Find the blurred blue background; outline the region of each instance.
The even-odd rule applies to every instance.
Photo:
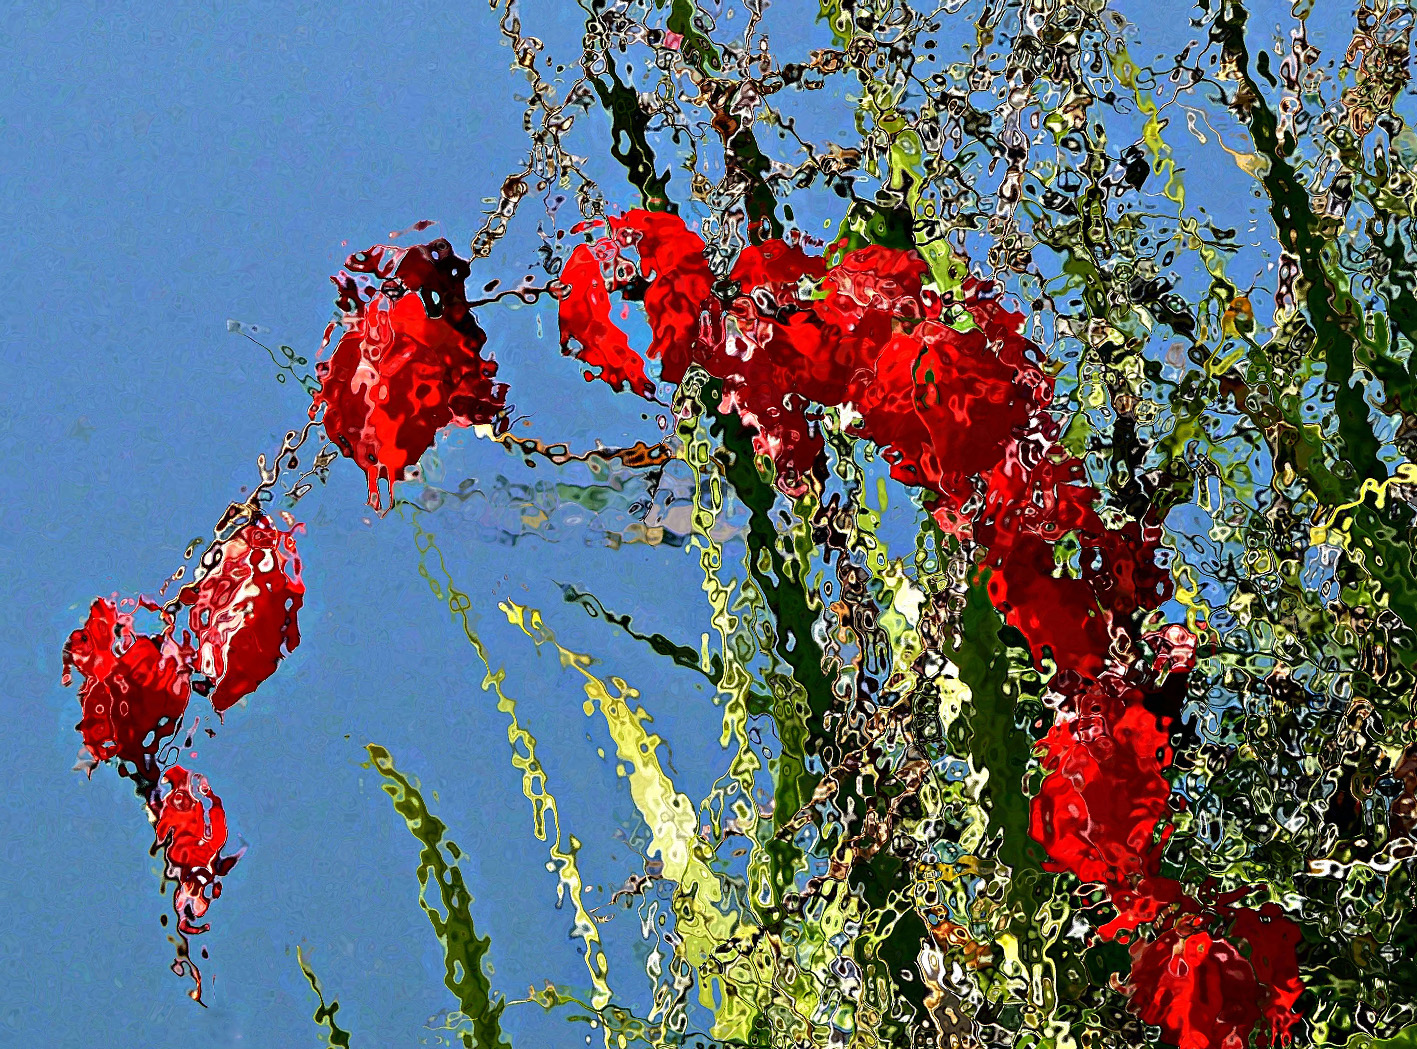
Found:
[[[71,772],[79,747],[76,694],[59,688],[61,646],[95,594],[152,592],[255,476],[255,458],[303,418],[307,402],[227,320],[253,324],[312,357],[331,311],[333,274],[346,256],[424,218],[463,251],[489,196],[521,162],[526,142],[514,93],[526,94],[484,4],[17,4],[0,11],[0,215],[11,263],[0,328],[9,377],[0,400],[0,567],[7,597],[0,609],[0,730],[10,787],[0,795],[0,1045],[296,1046],[321,1044],[294,947],[303,945],[358,1046],[438,1043],[428,1019],[455,1004],[442,985],[442,955],[416,899],[415,842],[362,762],[366,741],[388,746],[463,847],[479,930],[491,935],[497,989],[517,998],[534,982],[586,983],[580,961],[509,755],[505,729],[469,645],[421,579],[410,526],[368,514],[363,476],[345,460],[300,509],[307,595],[300,650],[185,763],[207,774],[247,851],[209,915],[206,1010],[188,1000],[158,916],[168,909],[141,804],[112,768]],[[698,647],[697,564],[677,549],[636,545],[612,553],[596,535],[500,544],[474,511],[429,517],[534,734],[568,825],[585,844],[581,863],[596,907],[640,865],[613,838],[633,813],[613,766],[596,755],[610,741],[581,711],[581,688],[496,613],[502,593],[546,608],[564,641],[595,652],[640,687],[666,735],[716,737],[719,716],[694,674],[675,670],[562,600],[556,582],[593,585],[608,605]],[[517,408],[546,440],[658,440],[641,402],[586,383],[557,350],[552,312],[539,339],[534,309],[482,313]],[[489,442],[466,440],[442,456],[449,477],[543,479]],[[503,1021],[518,1045],[583,1045],[588,1029],[519,1005]],[[474,281],[521,277],[535,256],[536,204]],[[578,55],[579,24],[560,25],[553,4],[523,9],[553,53]],[[646,985],[624,946],[611,953],[627,1000]],[[682,582],[686,598],[669,611],[652,609],[654,595]],[[585,135],[609,135],[598,109],[585,120]],[[603,170],[608,194],[629,196],[618,173]],[[713,773],[688,771],[684,783],[702,793]],[[621,924],[626,946],[639,940],[632,913]]]

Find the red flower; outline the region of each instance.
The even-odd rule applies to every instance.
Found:
[[[1161,1027],[1164,1040],[1185,1049],[1245,1049],[1249,1034],[1260,1017],[1259,988],[1254,969],[1233,944],[1202,931],[1189,931],[1177,926],[1136,951],[1129,983],[1132,1009],[1145,1023]]]
[[[1263,1014],[1270,1027],[1270,1039],[1274,1045],[1288,1046],[1292,1040],[1292,1031],[1300,1019],[1294,1007],[1304,990],[1298,967],[1296,948],[1302,936],[1299,926],[1285,915],[1277,905],[1270,901],[1256,910],[1241,910],[1235,916],[1231,929],[1231,936],[1246,942],[1250,946],[1249,961],[1263,990],[1262,1001]]]
[[[175,640],[170,624],[164,632],[150,636],[136,634],[132,613],[122,610],[115,600],[99,598],[92,603],[85,626],[72,632],[64,650],[63,684],[70,685],[75,669],[81,676],[79,694],[83,715],[78,727],[85,745],[96,762],[116,758],[133,766],[144,779],[155,779],[155,755],[162,742],[174,733],[189,701],[192,648]]]
[[[380,247],[349,257],[346,269],[383,279],[378,290],[361,295],[353,277],[336,279],[349,326],[329,360],[316,365],[322,387],[312,400],[312,418],[323,404],[325,429],[331,441],[365,470],[369,480],[370,506],[383,510],[380,480],[392,488],[433,444],[438,431],[446,426],[500,423],[506,415],[506,385],[495,382],[496,363],[481,356],[486,338],[467,305],[463,284],[469,270],[444,239],[407,249]]]
[[[1156,873],[1157,848],[1152,839],[1166,810],[1171,786],[1160,772],[1171,760],[1165,727],[1142,705],[1140,693],[1108,678],[1077,696],[1075,718],[1055,725],[1042,742],[1047,751],[1042,763],[1049,772],[1032,804],[1030,835],[1044,846],[1053,861],[1083,881],[1129,887]]]
[[[1072,669],[1087,677],[1097,677],[1106,663],[1114,629],[1130,627],[1136,612],[1156,608],[1171,594],[1169,575],[1155,562],[1161,530],[1131,522],[1109,529],[1093,507],[1099,493],[1083,482],[1083,464],[1054,445],[1045,445],[1043,452],[1027,450],[1039,458],[1031,467],[1019,459],[1022,448],[1015,445],[988,476],[984,507],[972,529],[975,538],[987,547],[991,597],[1011,624],[1026,634],[1036,660],[1047,645],[1059,669]],[[1078,547],[1078,564],[1070,571],[1055,563],[1054,545],[1070,534]],[[953,506],[941,506],[936,516],[947,517],[957,513]]]
[[[220,715],[273,674],[283,654],[293,651],[300,642],[297,617],[305,593],[293,531],[278,531],[266,515],[260,515],[222,544],[220,564],[200,581],[182,589],[179,599],[190,607],[189,622],[196,641],[196,667],[216,684],[210,698],[215,711]]]
[[[590,245],[577,245],[559,276],[563,285],[558,317],[563,350],[570,354],[572,342],[579,344],[574,356],[597,370],[584,373],[588,382],[599,378],[618,390],[626,388],[646,398],[653,394],[653,384],[645,374],[643,358],[630,346],[625,334],[611,319],[610,293],[623,291],[639,282],[644,284],[644,303],[652,334],[648,357],[662,360],[663,379],[676,384],[681,381],[691,360],[702,314],[712,292],[713,278],[703,254],[704,242],[675,214],[637,210],[607,221],[613,234]],[[638,255],[638,263],[625,253],[633,247]]]
[[[1053,546],[1035,535],[1022,533],[1005,546],[990,549],[988,563],[996,569],[989,577],[988,587],[991,600],[1005,615],[1006,621],[1026,636],[1036,662],[1042,658],[1046,646],[1059,670],[1072,670],[1086,677],[1099,677],[1105,665],[1112,639],[1110,615],[1099,608],[1095,591],[1085,580],[1069,577],[1055,562]]]
[[[1101,605],[1118,618],[1131,618],[1138,610],[1151,611],[1171,597],[1172,585],[1170,573],[1157,563],[1156,555],[1162,533],[1159,527],[1129,521],[1117,528],[1106,528],[1082,538],[1082,576],[1093,589]]]
[[[1017,535],[1029,535],[1053,544],[1070,532],[1096,536],[1106,529],[1093,507],[1100,494],[1086,482],[1083,463],[1055,445],[1011,449],[987,478],[985,505],[975,532],[980,541],[996,550],[1009,545]],[[1027,451],[1033,461],[1025,462],[1021,456]]]
[[[164,850],[169,876],[178,881],[174,894],[174,910],[178,917],[179,931],[192,936],[207,931],[210,926],[196,924],[206,913],[212,901],[220,896],[221,888],[218,878],[228,872],[235,864],[237,857],[220,858],[220,853],[227,840],[227,823],[220,798],[211,791],[205,777],[175,764],[163,774],[162,781],[167,789],[155,802],[157,817],[155,830],[157,842]]]
[[[1234,911],[1228,938],[1218,938],[1197,929],[1202,918],[1189,915],[1145,946],[1134,948],[1134,959],[1128,987],[1132,1010],[1146,1022],[1162,1027],[1165,1038],[1185,1049],[1236,1049],[1248,1045],[1251,1030],[1264,1018],[1269,1028],[1265,1041],[1277,1046],[1288,1046],[1299,1017],[1292,1008],[1304,989],[1299,973],[1295,949],[1301,937],[1299,927],[1272,902],[1255,909]],[[1221,906],[1211,917],[1224,918],[1232,913],[1228,906]],[[1247,956],[1232,940],[1248,946]]]
[[[561,271],[560,279],[565,287],[559,306],[560,341],[564,352],[570,354],[572,341],[580,344],[574,355],[593,369],[585,372],[587,382],[599,377],[617,391],[625,388],[645,398],[653,395],[653,383],[645,373],[643,359],[631,348],[624,332],[610,320],[612,305],[608,292],[623,288],[635,274],[633,264],[621,258],[611,242],[603,241],[596,246],[578,245]],[[610,268],[610,284],[606,281],[603,266]]]
[[[897,332],[877,351],[869,376],[856,379],[861,392],[856,407],[863,417],[860,432],[893,452],[892,475],[899,481],[943,493],[968,493],[970,477],[991,470],[1002,458],[1006,445],[1027,423],[1034,407],[1027,390],[1016,382],[1016,371],[989,350],[985,335],[978,329],[962,333],[936,321],[923,321],[908,332]]]
[[[639,256],[641,274],[649,283],[644,296],[645,309],[653,335],[648,353],[651,358],[662,360],[662,376],[665,381],[676,384],[681,381],[690,362],[692,348],[699,331],[701,313],[712,292],[714,279],[703,253],[704,243],[678,216],[667,213],[634,210],[622,217],[609,220],[621,243],[634,246]]]

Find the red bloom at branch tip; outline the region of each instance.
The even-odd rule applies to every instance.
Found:
[[[209,698],[218,715],[254,690],[275,671],[281,657],[297,648],[300,638],[297,618],[305,591],[294,531],[279,531],[264,514],[240,528],[220,547],[221,563],[198,582],[185,586],[178,597],[189,609],[189,623],[196,643],[196,668],[216,684]]]
[[[394,483],[404,479],[446,425],[506,424],[506,385],[495,381],[497,364],[481,355],[487,339],[468,306],[463,285],[469,269],[444,239],[410,248],[377,247],[350,257],[346,269],[382,279],[377,289],[359,284],[346,274],[336,279],[347,328],[329,359],[316,365],[321,388],[312,399],[311,418],[324,406],[324,426],[329,439],[367,474],[370,506],[385,511],[381,482],[391,490]]]
[[[74,670],[82,677],[78,688],[83,717],[77,727],[94,762],[116,758],[134,767],[143,778],[155,779],[157,749],[172,734],[185,711],[191,692],[191,646],[176,639],[170,623],[160,634],[140,635],[135,630],[130,603],[97,597],[91,605],[85,625],[71,633],[63,652],[63,684],[70,685]]]
[[[221,800],[211,789],[205,777],[189,771],[180,765],[174,765],[163,774],[161,791],[155,802],[157,816],[155,828],[157,844],[163,848],[169,876],[177,881],[173,901],[180,931],[188,936],[206,932],[210,926],[197,924],[222,890],[218,878],[234,867],[237,857],[222,858],[220,854],[227,841],[227,823]]]

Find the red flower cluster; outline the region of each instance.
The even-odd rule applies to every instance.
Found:
[[[220,547],[220,561],[199,580],[179,591],[179,603],[189,607],[189,630],[179,638],[171,611],[146,600],[94,599],[85,626],[72,632],[63,652],[63,684],[71,685],[74,671],[80,674],[79,696],[84,717],[77,727],[94,762],[116,758],[141,781],[156,782],[156,754],[163,741],[173,735],[195,688],[209,697],[217,714],[222,714],[272,674],[282,656],[299,645],[297,616],[305,593],[292,531],[280,531],[262,514],[236,530]],[[159,633],[138,634],[133,617],[138,610],[155,613],[165,625]]]
[[[745,249],[724,281],[716,281],[704,256],[704,242],[673,214],[636,211],[608,220],[612,235],[576,248],[562,272],[561,345],[596,370],[585,374],[648,397],[653,390],[642,359],[611,319],[610,293],[641,289],[653,337],[647,354],[660,360],[663,380],[677,385],[693,363],[723,382],[724,408],[735,410],[754,433],[754,450],[773,459],[784,492],[804,493],[824,448],[815,423],[817,405],[849,405],[861,416],[856,431],[884,449],[898,480],[964,499],[972,476],[993,465],[1006,445],[1051,395],[1051,386],[1028,356],[1029,345],[1019,332],[1019,318],[990,301],[983,285],[971,285],[957,301],[925,288],[926,265],[916,253],[872,246],[823,258],[777,238]],[[962,325],[948,321],[951,309],[962,305],[968,318]]]
[[[1257,911],[1202,905],[1159,871],[1172,789],[1162,772],[1170,762],[1169,718],[1148,711],[1145,700],[1194,666],[1195,637],[1177,623],[1142,639],[1138,619],[1170,597],[1169,575],[1155,564],[1160,528],[1137,520],[1109,527],[1097,512],[1098,492],[1085,483],[1084,465],[1058,443],[1058,425],[1048,412],[1054,389],[1022,331],[1024,319],[989,296],[989,287],[972,281],[948,298],[927,286],[927,266],[917,253],[874,246],[821,258],[777,239],[744,250],[726,280],[714,280],[699,239],[676,216],[638,211],[608,221],[611,235],[576,249],[566,266],[560,311],[561,343],[613,386],[651,395],[643,361],[610,319],[611,293],[642,294],[653,338],[648,350],[667,382],[679,383],[692,363],[723,381],[724,401],[753,430],[755,450],[772,458],[785,493],[805,493],[824,452],[814,405],[850,405],[860,417],[854,431],[882,448],[896,480],[933,492],[933,515],[947,532],[980,545],[991,602],[1028,641],[1040,668],[1051,658],[1059,718],[1040,745],[1048,775],[1032,805],[1031,835],[1043,845],[1054,868],[1106,887],[1118,916],[1099,932],[1109,939],[1151,924],[1156,939],[1138,946],[1131,989],[1133,1009],[1185,1049],[1229,1049],[1242,1044],[1263,1016],[1276,1040],[1287,1040],[1301,988],[1295,956],[1298,928],[1271,904]],[[1250,945],[1248,957],[1208,925]],[[1150,666],[1137,655],[1145,645],[1156,653]]]
[[[445,239],[407,248],[381,246],[350,256],[336,282],[345,329],[331,357],[315,366],[321,386],[309,410],[312,418],[324,407],[324,427],[331,442],[366,471],[371,507],[384,510],[381,480],[389,487],[403,478],[434,442],[438,431],[449,425],[502,424],[506,414],[506,385],[495,382],[496,363],[481,356],[487,338],[470,310],[463,286],[470,270]],[[332,324],[325,338],[327,346],[335,328]]]
[[[179,592],[177,606],[187,606],[189,631],[178,632],[173,610],[145,599],[122,601],[100,598],[92,603],[85,625],[71,634],[63,652],[63,684],[70,685],[77,670],[82,718],[77,727],[93,763],[118,759],[121,773],[133,778],[146,798],[171,877],[178,881],[172,901],[183,935],[205,932],[208,926],[196,924],[220,892],[219,877],[231,869],[237,857],[219,857],[227,837],[224,810],[202,777],[174,764],[164,770],[163,746],[176,732],[194,691],[208,695],[218,717],[272,675],[280,659],[299,644],[297,617],[305,593],[292,531],[280,531],[263,515],[256,515],[219,546],[220,562]],[[156,634],[139,634],[133,620],[140,611],[156,615],[163,626]],[[200,1000],[200,973],[189,960],[188,965]]]

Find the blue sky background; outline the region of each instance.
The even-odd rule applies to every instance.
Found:
[[[480,929],[492,936],[497,988],[514,996],[547,979],[580,985],[583,973],[507,752],[504,721],[479,687],[481,668],[417,573],[417,552],[404,522],[370,518],[361,473],[341,460],[330,485],[301,506],[307,596],[300,651],[188,763],[208,775],[247,851],[210,914],[207,1010],[193,1005],[172,973],[150,830],[128,785],[104,767],[90,781],[71,769],[79,748],[76,695],[59,687],[61,644],[95,594],[152,592],[255,473],[254,459],[303,417],[305,403],[254,346],[227,330],[228,318],[258,325],[313,357],[331,306],[330,276],[345,256],[425,217],[463,251],[483,204],[523,155],[517,77],[483,4],[19,4],[0,10],[0,227],[6,236],[9,286],[0,298],[0,338],[9,374],[0,402],[0,571],[6,600],[0,604],[0,745],[9,762],[8,789],[0,795],[0,1046],[183,1043],[194,1047],[318,1045],[312,999],[294,959],[303,944],[359,1046],[421,1044],[429,1017],[449,1007],[439,950],[414,895],[415,843],[362,763],[364,742],[379,742],[439,797],[433,805],[462,847]],[[720,763],[688,742],[716,738],[719,716],[696,679],[561,602],[558,582],[591,586],[609,607],[695,647],[704,624],[696,561],[669,547],[608,549],[594,536],[570,528],[559,542],[495,543],[473,508],[435,515],[434,528],[533,732],[567,823],[585,845],[581,862],[597,906],[639,866],[614,839],[632,812],[596,725],[582,716],[580,686],[499,619],[495,601],[506,594],[546,609],[559,636],[640,687],[689,793],[701,797]],[[575,444],[658,438],[640,403],[587,383],[556,351],[553,316],[527,309],[482,313],[513,400],[540,436]],[[447,478],[545,480],[488,443],[464,440],[443,449]],[[507,1012],[504,1027],[520,1046],[583,1046],[587,1031],[523,1005]],[[512,236],[473,281],[519,277],[532,257],[537,206],[528,201]],[[526,24],[559,55],[580,53],[570,3],[524,4]],[[581,143],[615,203],[633,203],[619,174],[605,168],[608,123],[598,111],[585,118]],[[619,991],[637,993],[632,915],[607,926]],[[1249,194],[1227,158],[1207,155],[1193,194]],[[828,118],[792,102],[824,135],[845,140],[844,106]],[[827,40],[807,24],[774,42],[800,53]],[[1149,26],[1174,53],[1187,30],[1181,19]],[[1169,138],[1188,166],[1195,148],[1176,120]],[[809,203],[793,200],[804,226],[822,225]]]
[[[227,331],[228,318],[258,325],[313,356],[332,304],[329,280],[347,254],[427,217],[463,251],[484,205],[524,151],[515,78],[483,4],[107,5],[19,3],[0,13],[0,220],[9,248],[11,289],[0,298],[0,336],[10,373],[0,404],[0,454],[7,497],[0,504],[0,638],[0,733],[11,787],[0,795],[0,1045],[110,1045],[291,1046],[319,1044],[294,947],[303,944],[359,1046],[421,1044],[429,1017],[453,1004],[443,987],[441,955],[414,893],[417,845],[361,763],[363,742],[378,741],[440,798],[434,805],[463,847],[479,927],[492,936],[497,987],[517,996],[533,981],[584,982],[575,952],[505,744],[505,722],[478,686],[482,670],[416,572],[417,553],[407,524],[369,518],[363,477],[345,460],[300,510],[310,529],[301,544],[308,590],[299,652],[187,762],[207,774],[248,850],[210,913],[207,1010],[188,1001],[158,918],[166,909],[148,825],[130,788],[105,766],[89,781],[72,769],[79,747],[75,692],[59,688],[60,648],[95,594],[152,592],[255,473],[254,458],[301,419],[306,404],[253,345]],[[576,683],[498,620],[495,596],[510,593],[548,609],[563,639],[592,650],[641,686],[667,735],[703,734],[719,717],[694,682],[562,602],[555,582],[594,584],[609,605],[698,644],[697,601],[649,611],[663,585],[699,586],[694,563],[678,550],[637,546],[612,554],[575,535],[560,543],[491,544],[473,516],[444,512],[431,520],[535,734],[568,824],[586,844],[582,870],[608,896],[637,865],[611,837],[631,812]],[[483,315],[513,399],[541,435],[580,444],[659,436],[635,403],[584,383],[527,310]],[[446,454],[448,475],[540,479],[496,447],[473,441]],[[519,1006],[503,1022],[519,1045],[582,1046],[586,1030]],[[536,243],[534,214],[474,278],[520,277]],[[525,11],[554,50],[576,54],[577,26],[558,26],[543,3]],[[702,791],[709,777],[685,771],[685,784]],[[597,111],[587,131],[609,131]]]

